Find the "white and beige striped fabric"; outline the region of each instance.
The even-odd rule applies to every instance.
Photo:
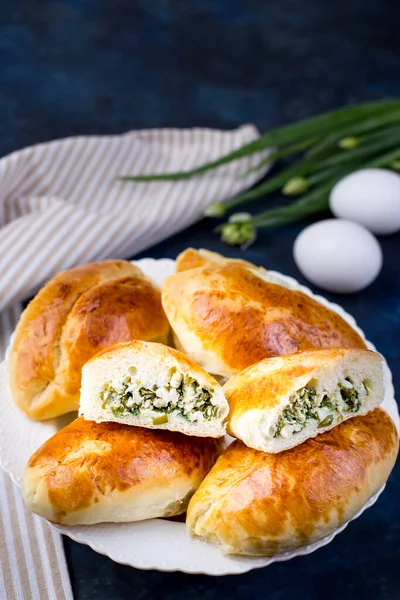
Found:
[[[228,198],[254,183],[263,172],[242,175],[259,161],[260,156],[243,159],[196,178],[178,182],[126,183],[117,179],[122,175],[187,169],[216,158],[256,138],[258,134],[254,126],[248,125],[229,132],[201,129],[180,130],[176,129],[138,131],[116,136],[80,137],[47,143],[16,152],[0,160],[0,351],[3,355],[7,342],[20,314],[20,301],[28,297],[58,271],[78,264],[106,258],[128,257],[187,227],[201,217],[205,209],[211,202]],[[31,598],[55,600],[72,597],[60,536],[47,523],[25,512],[18,491],[5,474],[0,471],[0,598],[9,600]]]
[[[72,600],[72,593],[61,536],[45,521],[26,510],[23,504],[20,491],[12,482],[9,476],[0,469],[0,600]],[[20,307],[16,305],[10,309],[0,314],[0,329],[2,333],[0,340],[0,356],[4,355],[6,343],[19,317]]]

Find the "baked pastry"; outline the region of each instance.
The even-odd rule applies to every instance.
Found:
[[[264,358],[291,354],[297,351],[321,347],[339,347],[366,348],[365,343],[346,321],[337,314],[302,292],[266,281],[268,273],[261,275],[235,264],[225,264],[197,268],[177,273],[166,278],[162,286],[162,304],[174,332],[175,346],[192,358],[210,373],[224,377],[229,377]]]
[[[32,511],[50,521],[65,525],[89,524],[105,522],[128,522],[177,515],[185,511],[190,497],[215,462],[219,449],[219,441],[212,439],[197,439],[165,431],[154,431],[112,423],[97,423],[79,418],[50,438],[30,458],[23,477],[22,492],[25,504]]]
[[[379,354],[366,350],[330,348],[305,351],[286,356],[265,359],[229,379],[223,388],[230,407],[228,426],[228,433],[253,448],[273,453],[288,449],[332,428],[342,421],[358,415],[362,415],[377,407],[384,400],[382,360]]]
[[[218,253],[203,249],[197,249],[189,248],[179,254],[176,260],[176,271],[179,272],[188,270],[193,268],[197,268],[202,266],[206,266],[222,264],[237,264],[250,269],[254,269],[266,272],[262,267],[256,267],[253,263],[240,259],[228,258]]]
[[[368,499],[378,491],[386,481],[394,465],[398,451],[398,435],[392,420],[383,410],[379,408],[365,416],[349,419],[333,429],[290,450],[277,454],[269,454],[246,447],[240,440],[235,441],[218,460],[190,501],[187,514],[187,528],[193,534],[205,540],[217,544],[225,554],[263,555],[268,556],[294,550],[322,539],[356,515]]]
[[[139,268],[126,261],[116,260],[88,264],[60,273],[44,286],[24,311],[18,324],[11,354],[10,375],[10,384],[15,403],[33,419],[47,419],[78,409],[81,371],[82,365],[100,350],[116,342],[136,338],[167,343],[169,332],[169,325],[162,309],[159,290],[151,280],[145,277]]]
[[[82,369],[82,382],[80,408],[80,415],[97,422],[110,421],[146,427],[179,431],[188,435],[200,436],[221,437],[225,434],[225,422],[229,408],[221,387],[217,381],[192,360],[176,350],[163,345],[135,340],[131,342],[118,344],[103,351],[89,361]]]

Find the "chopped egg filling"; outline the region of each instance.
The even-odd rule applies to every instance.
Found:
[[[219,408],[215,405],[214,390],[204,388],[196,379],[189,375],[185,375],[175,368],[170,369],[167,381],[162,385],[153,385],[147,388],[140,380],[135,378],[135,369],[131,368],[130,374],[115,382],[109,382],[103,386],[100,395],[103,409],[109,408],[115,417],[121,417],[129,415],[136,416],[143,412],[151,411],[157,413],[152,420],[154,425],[167,423],[169,414],[178,415],[190,422],[198,422],[209,421],[219,416]]]

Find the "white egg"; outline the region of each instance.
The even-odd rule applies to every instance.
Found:
[[[330,208],[333,214],[337,217],[357,222],[376,234],[389,234],[400,230],[400,175],[386,169],[363,169],[346,176],[337,183],[333,188],[330,195]]]
[[[341,293],[353,293],[366,287],[376,279],[382,267],[382,250],[377,240],[370,231],[358,224],[350,221],[339,219],[327,219],[311,225],[303,230],[295,240],[293,251],[295,261],[299,269],[306,278],[316,285],[326,290]]]

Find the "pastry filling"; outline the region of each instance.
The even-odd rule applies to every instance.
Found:
[[[274,438],[280,437],[287,438],[301,431],[310,424],[316,424],[318,429],[339,423],[350,413],[357,413],[361,408],[362,396],[369,395],[370,391],[368,383],[364,381],[362,390],[356,389],[350,378],[346,378],[337,384],[337,388],[328,394],[318,394],[309,384],[298,391],[290,397],[290,403],[283,411],[276,423],[273,434]]]
[[[205,388],[194,378],[189,375],[185,375],[175,368],[171,369],[163,385],[146,385],[134,376],[135,368],[130,367],[131,374],[127,374],[119,384],[107,382],[100,393],[103,409],[108,408],[116,418],[131,415],[137,416],[141,414],[150,412],[159,414],[153,415],[153,425],[160,425],[168,422],[168,415],[178,415],[190,422],[196,422],[209,421],[218,416],[219,408],[214,402],[214,390]]]

